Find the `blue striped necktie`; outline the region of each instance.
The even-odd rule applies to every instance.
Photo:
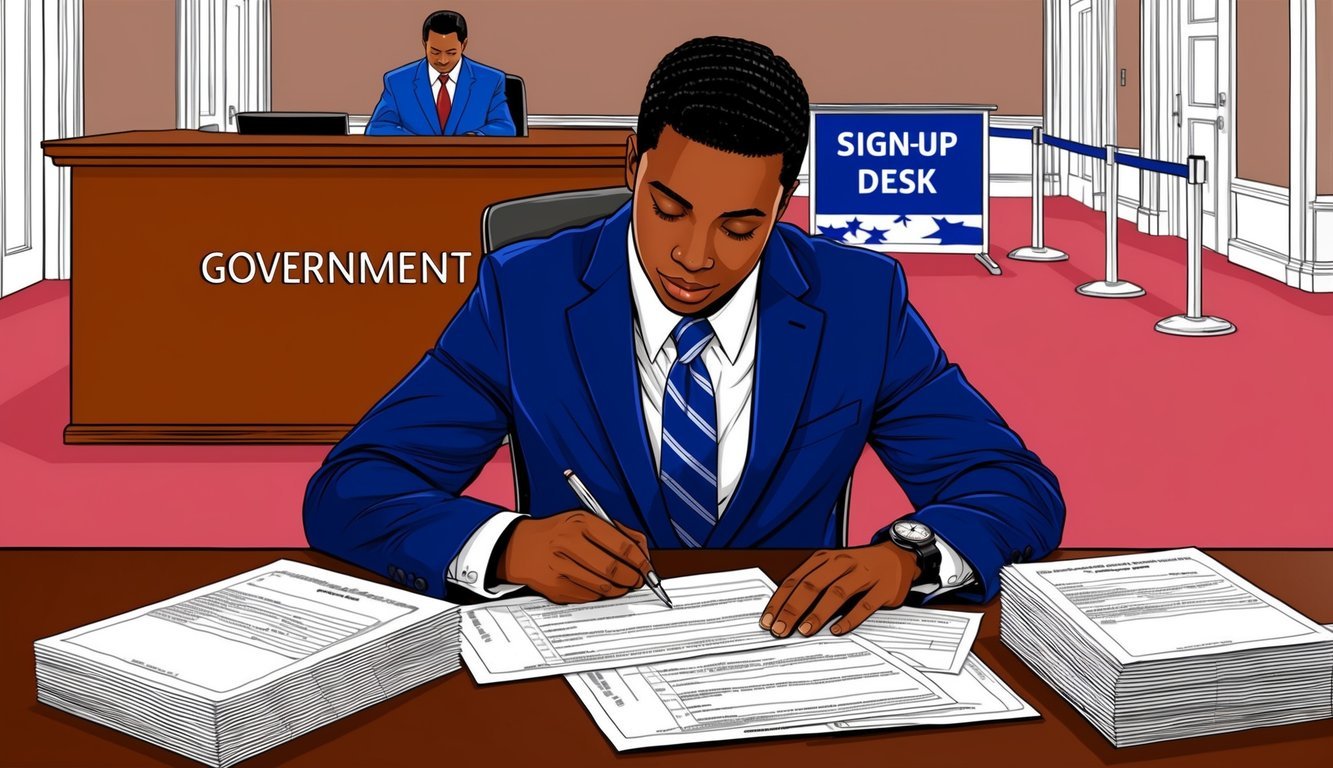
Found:
[[[672,332],[678,355],[668,374],[665,394],[663,398],[660,476],[668,513],[677,535],[688,547],[700,547],[705,544],[717,521],[718,484],[717,479],[718,447],[716,410],[713,387],[701,356],[715,334],[706,319],[683,318]]]

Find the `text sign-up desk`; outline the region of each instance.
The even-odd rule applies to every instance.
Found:
[[[71,422],[65,433],[67,442],[330,442],[336,440],[423,355],[472,290],[481,260],[481,212],[494,202],[536,194],[623,184],[625,129],[535,129],[524,138],[312,137],[249,136],[191,131],[149,131],[90,136],[42,144],[56,165],[72,167],[72,225]]]
[[[245,767],[372,765],[546,766],[559,764],[664,766],[813,765],[1001,765],[1322,766],[1333,751],[1333,722],[1329,720],[1116,750],[998,640],[999,599],[989,604],[974,651],[1044,716],[1040,719],[944,728],[915,728],[811,738],[800,737],[616,754],[561,677],[477,687],[465,669],[344,719],[242,763]],[[284,557],[371,578],[375,577],[328,557],[306,551],[206,550],[0,550],[0,577],[7,586],[0,658],[0,721],[7,725],[0,764],[30,766],[197,766],[188,759],[36,703],[32,641],[202,586]],[[1333,551],[1223,551],[1211,552],[1218,560],[1317,621],[1333,622],[1333,595],[1326,586],[1333,567]],[[663,577],[759,565],[777,582],[805,558],[805,551],[659,551],[653,561]],[[1105,555],[1111,552],[1068,551],[1061,558]]]

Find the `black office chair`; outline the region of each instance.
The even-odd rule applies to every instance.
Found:
[[[522,240],[548,236],[563,229],[581,226],[612,214],[631,198],[631,193],[625,186],[538,195],[495,203],[484,209],[482,220],[482,244],[484,253],[490,253],[508,244]]]
[[[528,136],[526,93],[525,84],[521,77],[510,74],[505,74],[505,94],[507,102],[516,130],[516,136]]]

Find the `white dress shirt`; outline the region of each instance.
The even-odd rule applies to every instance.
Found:
[[[436,70],[431,67],[431,71],[434,75],[431,80],[432,98],[438,104],[440,90],[443,83],[447,89],[452,109],[457,82],[457,78],[462,62],[461,57],[459,61],[449,73],[441,74]]]
[[[718,431],[718,516],[723,515],[744,469],[748,451],[757,339],[757,287],[759,270],[756,266],[722,307],[708,318],[715,334],[701,354],[714,390]],[[634,339],[642,408],[655,464],[660,468],[663,400],[668,374],[677,356],[671,333],[681,318],[662,303],[640,263],[632,225],[627,236],[628,266],[634,313]],[[469,538],[446,573],[447,579],[486,597],[497,597],[517,589],[518,585],[500,584],[488,589],[483,581],[497,541],[511,522],[522,515],[502,510],[486,522]],[[973,582],[973,570],[946,542],[936,540],[941,554],[940,585],[922,584],[912,590],[923,593],[944,592]]]

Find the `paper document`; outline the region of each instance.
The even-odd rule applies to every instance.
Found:
[[[1040,717],[1040,713],[1022,699],[997,675],[973,654],[968,654],[960,674],[928,673],[926,677],[937,684],[956,703],[950,706],[919,712],[906,711],[887,716],[828,723],[828,728],[835,731],[866,729],[878,729],[919,725],[947,725]]]
[[[464,660],[478,684],[610,668],[780,644],[800,638],[777,639],[759,626],[759,618],[776,587],[759,569],[750,569],[666,579],[662,581],[675,606],[669,609],[645,588],[615,599],[575,605],[557,605],[537,596],[472,606],[463,608]]]
[[[766,736],[773,727],[785,729],[802,724],[822,726],[829,722],[909,711],[920,712],[956,704],[939,685],[887,653],[856,637],[810,639],[767,648],[726,653],[635,667],[570,674],[566,679],[617,750]]]
[[[1303,643],[1326,630],[1260,590],[1200,550],[1184,549],[1082,560],[1046,562],[1009,566],[1026,577],[1027,583],[1057,605],[1067,606],[1066,614],[1082,630],[1107,640],[1104,644],[1122,664],[1148,658],[1161,659],[1195,655],[1212,650],[1271,647]]]
[[[960,674],[916,672],[858,638],[815,638],[799,644],[620,669],[572,674],[565,678],[617,751],[783,735],[818,734],[927,725],[946,725],[1041,717],[976,656],[968,653]],[[848,639],[860,648],[848,647]]]
[[[974,643],[984,614],[919,608],[904,606],[896,608],[879,610],[854,630],[853,634],[901,658],[918,670],[931,672],[960,673]]]

